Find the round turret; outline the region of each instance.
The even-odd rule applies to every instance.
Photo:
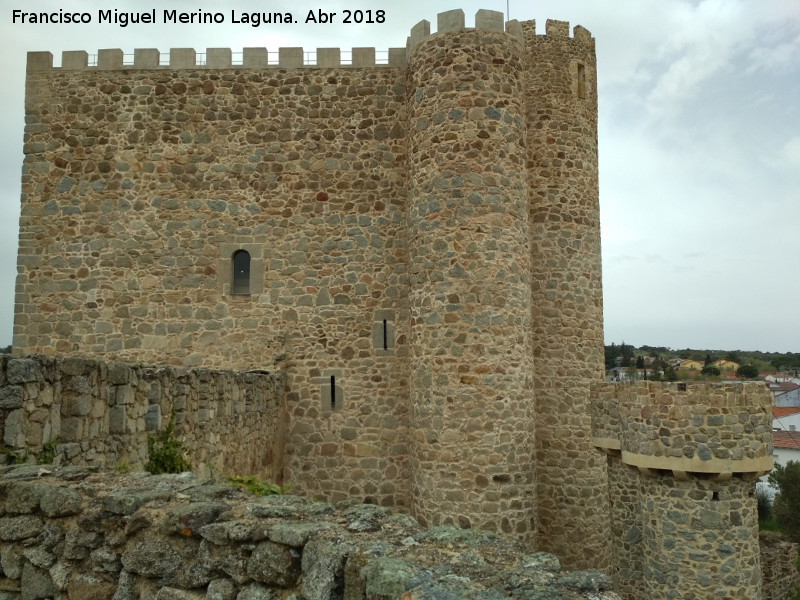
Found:
[[[522,23],[526,45],[528,181],[530,198],[532,287],[532,335],[534,367],[537,489],[540,523],[540,547],[558,555],[569,568],[606,568],[610,563],[605,457],[592,446],[589,385],[603,378],[603,329],[598,181],[596,65],[594,40],[587,30],[577,25],[571,38],[568,23],[547,20],[545,35],[536,35],[534,21]]]
[[[412,399],[412,510],[419,519],[432,525],[448,523],[499,530],[533,541],[536,527],[531,448],[530,262],[525,135],[524,47],[519,39],[503,31],[501,14],[480,10],[476,29],[464,29],[462,10],[439,15],[439,33],[425,37],[425,22],[411,33],[409,63],[409,172],[408,223],[412,329],[411,349]]]

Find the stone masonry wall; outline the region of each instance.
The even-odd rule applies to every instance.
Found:
[[[740,600],[761,599],[761,572],[759,556],[758,522],[753,480],[734,477],[726,481],[714,481],[695,478],[680,480],[667,471],[641,478],[643,538],[643,567],[644,597],[655,600],[694,599],[719,597]]]
[[[148,459],[147,437],[163,431],[172,417],[175,423],[175,436],[183,442],[187,460],[198,473],[252,475],[274,481],[281,481],[286,425],[282,374],[235,373],[226,371],[192,370],[112,364],[77,358],[58,359],[40,356],[8,357],[0,356],[0,425],[6,450],[17,456],[44,459],[49,453],[56,464],[93,465],[108,469],[121,468],[141,470]]]
[[[800,545],[790,542],[783,537],[770,532],[761,531],[759,535],[760,543],[760,554],[762,577],[762,594],[763,600],[790,600],[795,593],[800,589]]]
[[[67,353],[113,361],[249,370],[272,370],[277,359],[286,374],[291,422],[286,445],[286,474],[297,490],[330,499],[369,498],[386,505],[407,506],[407,392],[408,287],[405,248],[405,70],[397,67],[286,68],[200,67],[40,68],[35,55],[29,59],[18,286],[14,346],[16,352]],[[231,257],[239,249],[251,255],[250,294],[232,294]],[[375,333],[388,320],[388,348]],[[331,376],[335,378],[334,409],[330,402]]]
[[[608,456],[610,515],[609,521],[612,538],[613,562],[610,571],[614,579],[615,589],[624,600],[637,600],[645,597],[643,575],[643,530],[641,501],[640,476],[637,469],[623,464],[618,452]]]
[[[597,98],[595,44],[590,32],[577,25],[572,36],[567,22],[547,20],[544,36],[535,34],[535,21],[522,23],[526,43],[525,74],[526,86],[528,191],[531,238],[532,337],[536,443],[537,491],[541,547],[558,555],[572,568],[608,568],[611,563],[608,524],[607,476],[605,456],[595,450],[591,438],[590,384],[603,378],[603,335],[597,135]],[[581,550],[573,543],[576,538],[582,539]]]
[[[386,508],[373,505],[330,504],[292,496],[257,497],[192,475],[128,476],[94,473],[87,467],[55,467],[49,466],[0,467],[0,598],[71,600],[98,598],[118,600],[277,600],[282,597],[310,600],[418,600],[434,598],[480,598],[486,600],[552,598],[567,600],[620,600],[610,589],[610,577],[600,572],[561,572],[557,557],[545,553],[529,554],[524,546],[485,531],[442,527],[426,530],[407,515],[391,515]]]
[[[412,514],[429,525],[450,524],[501,531],[532,543],[537,538],[532,438],[530,326],[530,267],[525,160],[525,93],[521,41],[502,31],[456,30],[443,34],[444,18],[439,21],[439,34],[416,45],[409,58],[409,116],[410,120],[408,225],[411,289]],[[462,10],[444,14],[459,18],[458,25],[464,23]]]
[[[768,472],[772,467],[771,398],[761,384],[683,384],[685,391],[676,390],[677,384],[665,385],[655,382],[640,382],[633,386],[619,385],[620,443],[624,462],[648,468],[659,468],[708,473],[739,472]]]

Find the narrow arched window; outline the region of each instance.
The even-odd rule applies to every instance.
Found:
[[[250,255],[246,250],[238,250],[232,255],[233,269],[233,275],[232,294],[250,294],[250,264],[251,260]]]

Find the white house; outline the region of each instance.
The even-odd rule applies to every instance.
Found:
[[[773,454],[775,465],[785,465],[790,461],[795,461],[800,462],[800,431],[778,430],[780,431],[773,431],[774,439],[774,449]],[[777,490],[767,483],[768,475],[764,475],[758,483],[758,488],[767,492],[773,498]]]
[[[800,431],[800,407],[788,406],[773,406],[772,411],[773,414],[772,425],[773,430],[792,431]]]
[[[778,393],[774,395],[774,402],[775,406],[784,407],[800,407],[800,386],[792,383],[784,383],[783,386],[794,386],[794,387]]]

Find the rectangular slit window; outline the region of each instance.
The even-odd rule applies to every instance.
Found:
[[[578,98],[586,98],[586,85],[585,66],[582,64],[578,64],[577,69],[578,83],[577,81],[578,89]]]
[[[336,393],[335,380],[335,376],[330,376],[330,396],[331,410],[335,410],[336,406]]]
[[[388,349],[388,338],[387,325],[387,321],[385,318],[383,321],[383,349],[386,350]]]

